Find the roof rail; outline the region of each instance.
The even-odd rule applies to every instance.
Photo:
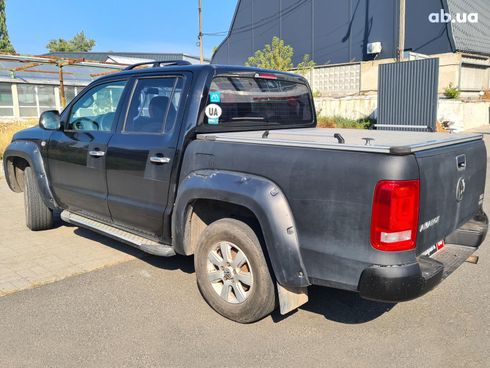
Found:
[[[146,65],[152,65],[152,67],[160,67],[182,65],[192,65],[189,61],[183,60],[170,60],[166,61],[153,61],[137,63],[129,66],[124,69],[125,70],[131,70],[139,66]]]

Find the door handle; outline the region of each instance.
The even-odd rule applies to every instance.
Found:
[[[150,163],[161,164],[165,164],[170,162],[170,158],[167,157],[154,156],[150,157]]]
[[[106,154],[105,153],[104,151],[95,150],[91,150],[93,151],[89,151],[89,155],[95,157],[102,157]]]

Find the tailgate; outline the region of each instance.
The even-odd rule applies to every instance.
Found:
[[[420,199],[419,224],[417,238],[417,254],[422,253],[437,242],[443,239],[466,222],[479,211],[482,205],[485,185],[486,169],[486,150],[483,140],[469,142],[415,153],[419,167],[421,188]]]

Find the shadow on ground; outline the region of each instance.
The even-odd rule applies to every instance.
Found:
[[[327,319],[331,321],[346,324],[362,324],[376,319],[385,313],[389,312],[396,304],[376,302],[362,299],[357,293],[333,288],[314,286],[310,286],[308,290],[309,296],[309,301],[299,309],[322,315]],[[272,315],[274,322],[279,322],[298,311],[294,311],[286,315],[281,315],[277,309]]]
[[[374,302],[362,299],[357,293],[324,287],[313,286],[309,288],[309,302],[301,307],[301,309],[318,314],[322,315],[327,319],[336,322],[346,324],[360,324],[368,322],[379,317],[393,308],[396,304],[391,304]],[[179,269],[189,274],[194,272],[193,258],[181,256],[171,257],[167,258],[149,255],[133,247],[86,229],[77,227],[73,232],[77,235],[95,241],[140,259],[156,267],[169,270],[175,270]],[[295,313],[294,311],[282,317],[277,310],[272,315],[273,321],[277,323]]]
[[[104,245],[125,253],[142,260],[153,266],[169,270],[175,270],[179,269],[186,273],[190,274],[194,272],[193,258],[180,256],[172,257],[161,257],[148,254],[136,248],[110,238],[87,229],[75,227],[74,233],[79,236],[98,242]]]
[[[368,322],[377,318],[389,311],[397,304],[387,303],[383,303],[362,299],[357,293],[348,291],[324,287],[313,286],[309,288],[309,302],[300,308],[322,315],[329,320],[346,324],[359,324]]]

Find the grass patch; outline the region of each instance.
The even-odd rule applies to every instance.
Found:
[[[3,154],[6,148],[10,143],[13,135],[18,131],[36,125],[37,120],[32,119],[32,120],[19,121],[7,122],[0,122],[0,159],[3,158]]]
[[[460,92],[458,88],[452,85],[454,84],[450,83],[448,87],[445,88],[444,93],[445,97],[449,99],[455,99],[459,98],[460,94]]]
[[[368,129],[376,124],[376,120],[367,118],[363,119],[357,119],[359,120],[344,118],[339,116],[327,117],[321,116],[317,116],[317,127],[322,128],[337,128],[360,129]]]

